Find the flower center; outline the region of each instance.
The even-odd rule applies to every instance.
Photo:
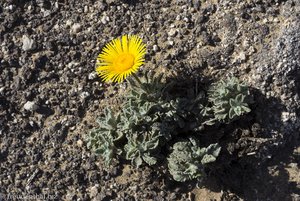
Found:
[[[132,54],[126,53],[122,53],[124,54],[119,55],[117,59],[114,62],[114,66],[116,71],[119,72],[123,72],[131,68],[134,64],[134,56]]]

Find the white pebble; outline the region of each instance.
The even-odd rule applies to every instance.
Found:
[[[176,36],[177,32],[177,30],[173,28],[171,29],[170,30],[168,33],[169,36],[172,37]]]
[[[80,95],[81,99],[85,99],[90,96],[90,93],[88,92],[82,92]]]
[[[96,78],[97,77],[97,73],[95,72],[91,72],[90,74],[89,72],[88,79],[88,80],[92,80]]]
[[[82,147],[83,143],[83,141],[82,140],[78,140],[77,143],[78,147]]]
[[[35,41],[30,38],[26,35],[23,35],[22,40],[23,43],[22,48],[24,51],[29,51],[35,49]]]
[[[160,49],[159,48],[157,45],[153,45],[153,51],[156,52]]]
[[[84,8],[84,13],[87,13],[89,10],[88,6],[86,5]]]
[[[173,46],[174,45],[174,41],[170,40],[172,41],[168,41],[169,45]]]
[[[80,32],[82,27],[81,25],[82,24],[76,23],[72,26],[71,31],[72,33],[76,33]]]
[[[28,111],[35,111],[38,107],[35,102],[31,101],[29,101],[24,104],[24,109]]]
[[[66,22],[66,26],[69,27],[72,25],[72,21],[71,20],[67,20]]]
[[[0,94],[4,93],[5,87],[1,87],[0,90]]]

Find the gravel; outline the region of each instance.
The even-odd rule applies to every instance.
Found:
[[[118,101],[113,97],[118,93],[122,93],[125,85],[112,85],[103,83],[94,71],[96,58],[105,43],[124,34],[139,34],[147,45],[147,56],[143,70],[154,70],[198,80],[206,87],[212,80],[219,80],[233,74],[251,85],[255,100],[250,118],[244,120],[251,123],[237,131],[256,136],[255,142],[250,140],[253,136],[236,140],[231,149],[239,154],[253,153],[259,163],[263,163],[276,155],[277,151],[289,145],[290,140],[299,137],[300,50],[300,2],[295,0],[237,1],[222,0],[218,1],[156,1],[122,1],[118,0],[94,1],[60,1],[38,0],[27,1],[7,0],[0,4],[0,179],[0,193],[18,195],[41,194],[54,196],[58,200],[188,200],[196,184],[179,184],[170,180],[167,172],[158,172],[148,166],[136,170],[123,161],[114,169],[106,169],[103,164],[101,158],[97,157],[86,148],[85,137],[90,129],[97,125],[95,121],[107,105],[117,105]],[[237,184],[229,178],[242,179],[241,175],[230,176],[225,183],[217,184],[222,195],[217,200],[230,195],[247,200],[249,189],[242,189],[243,183]],[[251,164],[252,160],[246,157],[245,161],[250,161],[236,171],[251,175],[253,172],[242,169],[258,163]],[[278,195],[258,189],[263,201]],[[290,194],[297,194],[296,190],[292,192],[281,192],[287,198],[291,198]],[[226,173],[236,169],[230,167],[222,172]],[[208,185],[205,192],[210,192],[212,188]],[[241,127],[243,122],[236,122]],[[240,164],[238,158],[234,163]],[[196,199],[202,196],[195,194]]]
[[[24,51],[30,51],[35,49],[36,45],[35,46],[35,41],[28,37],[29,36],[23,35],[22,40],[23,43],[22,48]]]

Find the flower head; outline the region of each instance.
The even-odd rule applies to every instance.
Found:
[[[136,72],[140,66],[144,63],[144,56],[146,52],[146,48],[145,45],[139,37],[135,35],[131,36],[124,35],[120,38],[115,39],[110,42],[104,47],[102,51],[98,56],[97,60],[97,64],[96,70],[100,77],[106,82],[108,81],[121,82],[128,76]]]

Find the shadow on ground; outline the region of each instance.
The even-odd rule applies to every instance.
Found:
[[[203,181],[202,185],[198,190],[195,183],[188,183],[184,186],[181,184],[170,181],[167,185],[171,192],[179,188],[184,193],[188,193],[193,189],[194,196],[189,197],[192,200],[200,201],[209,200],[240,200],[251,201],[255,200],[290,201],[300,201],[300,139],[298,134],[288,133],[289,137],[281,136],[287,122],[282,122],[281,117],[283,111],[285,111],[285,107],[277,98],[267,98],[256,89],[251,89],[255,102],[252,106],[252,112],[240,119],[228,125],[225,125],[206,131],[201,140],[211,140],[217,136],[219,142],[222,146],[223,152],[222,156],[218,159],[220,166],[212,170],[207,180]]]
[[[249,139],[253,140],[254,146],[258,146],[253,152],[245,151],[246,155],[235,160],[231,160],[227,165],[215,172],[215,182],[208,182],[207,188],[216,192],[225,191],[222,195],[222,200],[237,200],[242,199],[248,201],[256,200],[289,201],[296,201],[300,200],[300,141],[299,134],[285,133],[291,136],[286,137],[274,134],[276,133],[280,134],[286,123],[281,121],[281,112],[285,111],[285,107],[277,99],[273,98],[268,99],[257,90],[252,89],[256,103],[252,109],[252,127],[250,131],[252,134]],[[243,125],[243,122],[236,121],[236,125]],[[247,143],[245,148],[253,146],[251,143]],[[253,128],[256,124],[260,126],[260,129]],[[240,140],[243,140],[243,136],[240,136]],[[202,200],[199,196],[197,200]],[[248,126],[251,126],[250,121]]]

